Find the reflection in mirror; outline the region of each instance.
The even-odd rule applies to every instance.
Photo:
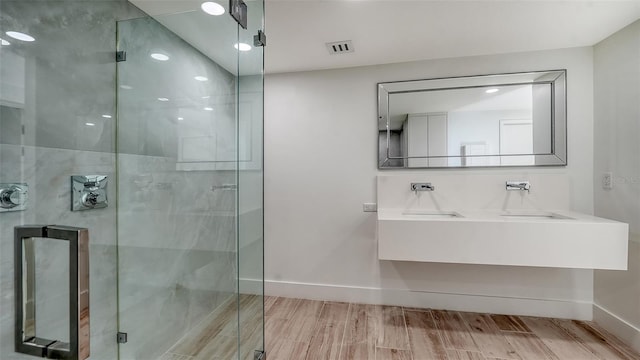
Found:
[[[381,169],[400,168],[566,165],[565,71],[540,72],[398,82],[379,84],[379,165]]]

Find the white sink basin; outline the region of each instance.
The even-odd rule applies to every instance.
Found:
[[[516,212],[514,211],[507,211],[500,214],[501,216],[508,219],[529,220],[548,220],[552,219],[575,220],[571,217],[551,212],[529,211]]]
[[[407,211],[403,211],[402,215],[410,216],[414,216],[420,218],[439,219],[446,218],[450,218],[463,217],[459,213],[451,211],[439,211],[417,210],[411,210]]]
[[[627,224],[585,214],[563,210],[544,211],[532,210],[520,210],[502,211],[498,209],[442,211],[433,210],[416,210],[378,208],[378,259],[385,260],[527,266],[620,270],[627,270],[628,228]]]

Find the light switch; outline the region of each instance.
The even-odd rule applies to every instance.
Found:
[[[377,210],[377,204],[375,203],[364,203],[363,206],[363,211],[366,212],[376,212]]]

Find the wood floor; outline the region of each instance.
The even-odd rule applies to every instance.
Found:
[[[227,301],[196,325],[165,353],[159,360],[254,360],[254,351],[263,347],[263,297],[254,295],[240,295],[239,300],[232,296]],[[238,336],[240,336],[240,349],[238,349]]]
[[[640,360],[640,355],[592,322],[517,316],[511,316],[370,305],[315,301],[276,297],[266,297],[265,302],[265,337],[268,360],[344,359],[363,360],[494,360],[499,359],[546,360],[609,360],[628,359]]]
[[[347,303],[328,302],[275,297],[264,297],[265,321],[264,325],[267,360],[512,360],[640,360],[640,355],[592,322],[518,316],[512,316]],[[230,301],[206,318],[163,356],[161,360],[229,360],[234,359],[253,360],[253,350],[262,348],[262,296],[242,295],[239,302]],[[242,345],[239,358],[237,350],[238,324]]]

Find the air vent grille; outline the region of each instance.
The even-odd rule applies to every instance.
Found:
[[[342,41],[336,42],[326,43],[326,45],[331,55],[332,54],[336,54],[349,53],[354,51],[354,49],[351,40],[346,40],[348,41]]]

